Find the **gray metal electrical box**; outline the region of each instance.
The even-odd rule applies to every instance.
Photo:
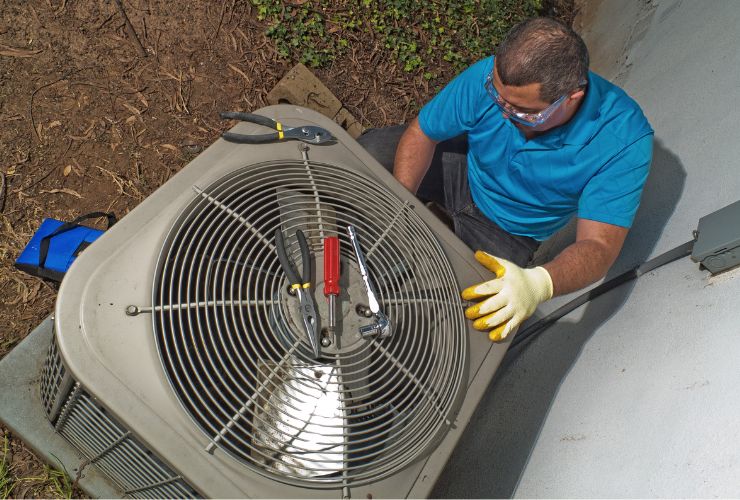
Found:
[[[691,258],[695,261],[700,263],[713,274],[727,270],[740,264],[740,200],[700,219],[697,230],[697,239],[694,245]]]

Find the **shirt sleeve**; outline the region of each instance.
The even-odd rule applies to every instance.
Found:
[[[450,82],[447,86],[422,108],[418,118],[421,129],[431,140],[440,141],[450,139],[470,130],[478,121],[482,101],[487,95],[485,88],[485,82],[486,78],[493,68],[493,56],[477,62],[469,67]]]
[[[604,166],[586,185],[579,200],[578,217],[628,228],[631,226],[640,203],[641,194],[648,175],[652,159],[653,135],[649,134],[639,139],[624,149],[608,162]]]

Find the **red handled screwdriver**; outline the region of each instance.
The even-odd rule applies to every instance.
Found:
[[[324,295],[328,298],[329,304],[329,329],[332,335],[334,343],[336,344],[335,328],[336,326],[336,314],[335,310],[336,304],[336,298],[340,291],[339,283],[340,273],[340,243],[338,237],[328,237],[323,239],[324,249]]]

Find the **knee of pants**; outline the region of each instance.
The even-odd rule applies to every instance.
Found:
[[[406,128],[405,124],[394,126],[372,129],[366,132],[357,139],[358,143],[372,156],[389,171],[392,171],[397,147],[401,137]]]

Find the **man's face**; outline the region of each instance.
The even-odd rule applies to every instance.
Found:
[[[541,84],[536,83],[519,86],[511,86],[505,85],[501,82],[496,68],[494,66],[493,77],[493,85],[500,98],[505,103],[503,107],[520,113],[531,113],[535,114],[540,112],[551,113],[544,122],[534,126],[528,126],[513,120],[512,121],[521,131],[543,132],[549,130],[565,123],[572,117],[585,94],[583,89],[578,89],[552,103],[542,100],[540,96]],[[503,117],[509,119],[512,115],[502,110]]]

